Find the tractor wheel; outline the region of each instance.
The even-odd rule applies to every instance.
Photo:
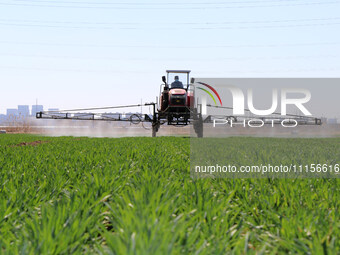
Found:
[[[196,132],[197,133],[197,137],[200,138],[204,137],[203,136],[203,126],[201,127],[199,127]]]
[[[160,126],[158,122],[157,124],[153,124],[152,127],[152,137],[156,137],[156,135]]]
[[[172,114],[169,113],[168,116],[167,120],[168,118],[168,124],[172,123],[173,122],[173,118]]]
[[[203,136],[203,120],[201,114],[197,120],[196,120],[194,124],[194,128],[198,138],[202,138]]]
[[[203,136],[203,128],[202,128],[198,130],[197,135],[198,138],[202,138]]]

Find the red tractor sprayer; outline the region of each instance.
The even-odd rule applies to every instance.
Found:
[[[228,114],[210,115],[202,113],[202,103],[195,92],[196,85],[194,77],[190,79],[190,70],[166,70],[166,76],[162,76],[163,83],[160,87],[159,101],[141,104],[94,108],[66,110],[60,111],[49,111],[37,112],[36,118],[41,119],[62,119],[81,120],[104,121],[113,121],[129,122],[133,124],[145,123],[146,122],[151,123],[152,135],[154,138],[162,125],[175,126],[185,126],[192,124],[197,137],[203,137],[203,131],[204,123],[213,123],[217,120],[223,119],[235,123],[241,123],[251,118],[250,116],[237,116]],[[134,113],[125,114],[121,113],[94,113],[88,111],[94,111],[112,109],[137,108],[135,107],[152,107],[150,114]],[[297,115],[287,115],[291,120],[302,125],[321,125],[321,120],[316,118]],[[281,123],[275,112],[273,117],[264,116],[260,118],[262,123],[271,125]],[[204,107],[215,108],[225,111],[233,109],[232,107],[220,106],[205,104]]]

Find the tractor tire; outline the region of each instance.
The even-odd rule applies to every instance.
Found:
[[[152,137],[156,137],[157,131],[156,126],[153,126],[152,129]]]
[[[156,135],[159,129],[160,125],[158,122],[157,124],[153,124],[152,127],[152,137],[156,137]]]
[[[201,129],[200,127],[197,131],[197,137],[199,138],[203,138],[203,126]]]
[[[198,119],[194,122],[194,129],[196,133],[198,138],[202,138],[203,136],[203,120],[201,114]]]
[[[198,138],[202,138],[203,136],[203,127],[198,127],[196,131],[197,136]]]
[[[202,138],[203,136],[203,121],[201,113],[196,121],[196,126],[195,130],[197,135],[197,137]]]

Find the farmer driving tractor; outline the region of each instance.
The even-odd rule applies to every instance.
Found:
[[[179,76],[176,75],[174,78],[174,82],[171,83],[171,88],[179,88],[183,89],[183,84],[180,80],[179,82]]]

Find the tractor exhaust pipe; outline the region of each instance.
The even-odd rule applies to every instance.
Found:
[[[168,85],[166,81],[166,76],[162,76],[162,80],[164,83],[166,88],[167,86],[168,88]]]

